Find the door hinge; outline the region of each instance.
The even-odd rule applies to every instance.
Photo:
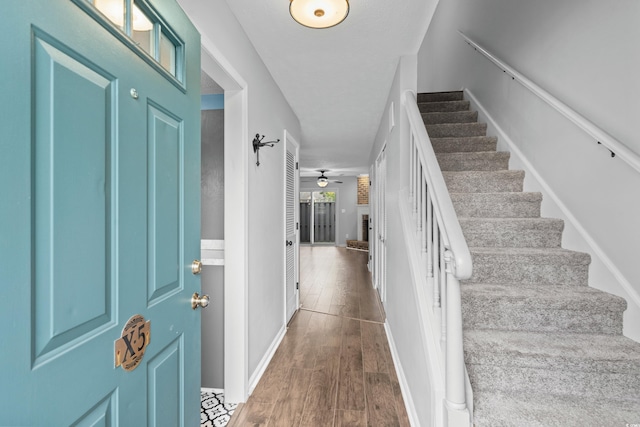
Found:
[[[297,170],[299,169],[299,165],[297,161],[295,164],[296,171]]]
[[[299,230],[299,224],[300,223],[296,222],[296,230]]]
[[[299,290],[299,282],[296,282],[296,290]]]
[[[371,179],[369,182],[369,186],[372,186],[372,182]]]

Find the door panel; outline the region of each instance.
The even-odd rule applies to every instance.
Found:
[[[113,94],[113,77],[101,73],[70,49],[41,32],[35,32],[34,39],[35,60],[33,81],[35,102],[33,191],[35,232],[33,241],[35,271],[32,309],[34,345],[33,361],[38,365],[61,353],[78,339],[113,321],[109,250],[111,243],[111,193],[109,164],[112,142],[108,130],[114,118],[106,113],[111,110]],[[93,304],[82,304],[87,294],[93,295]],[[81,96],[75,96],[67,87],[74,87],[83,92]]]
[[[114,392],[101,401],[87,413],[82,416],[77,422],[72,425],[74,427],[96,427],[94,426],[110,427],[114,425],[114,420],[116,420],[117,397],[117,393]]]
[[[297,189],[296,162],[296,148],[288,138],[286,144],[286,198],[286,262],[286,322],[288,323],[298,308],[297,269],[298,237],[296,227],[296,197],[298,193]]]
[[[138,426],[153,425],[190,426],[199,423],[200,310],[191,310],[190,296],[200,289],[199,277],[190,274],[191,261],[199,257],[199,183],[200,179],[199,120],[200,43],[198,34],[174,0],[158,0],[150,2],[183,40],[186,51],[185,90],[165,76],[70,0],[47,2],[10,2],[3,6],[4,30],[10,42],[2,44],[3,72],[8,72],[0,82],[0,93],[6,101],[0,107],[0,127],[5,130],[0,142],[0,183],[3,202],[0,211],[0,340],[3,344],[0,360],[4,372],[0,389],[0,425],[41,426],[73,425]],[[129,373],[115,366],[115,341],[121,337],[124,324],[136,313],[151,321],[151,338],[141,364]]]
[[[176,339],[154,357],[150,359],[147,366],[148,374],[148,425],[172,427],[182,425],[184,407],[181,403],[185,400],[183,394],[184,380],[181,369],[184,349],[182,339]]]
[[[183,121],[150,103],[147,116],[148,124],[148,175],[147,180],[149,188],[148,196],[149,200],[148,211],[149,243],[149,305],[154,304],[159,299],[181,288],[180,277],[180,270],[182,231],[179,226],[182,222],[180,207],[183,196],[182,192],[183,134],[182,129]]]

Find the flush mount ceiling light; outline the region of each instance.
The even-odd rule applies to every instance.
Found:
[[[312,28],[328,28],[339,24],[347,17],[350,8],[348,0],[290,0],[290,6],[289,11],[294,20],[304,26]]]
[[[326,170],[320,170],[321,174],[321,176],[317,178],[317,185],[322,188],[326,187],[327,186],[329,182],[328,178],[324,175],[324,172],[326,172]]]

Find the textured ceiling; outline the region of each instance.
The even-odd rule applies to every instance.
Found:
[[[314,175],[318,169],[329,169],[329,176],[354,175],[368,172],[369,156],[384,109],[397,64],[400,56],[417,52],[437,0],[351,0],[349,17],[338,26],[326,29],[312,29],[301,26],[292,19],[288,10],[289,0],[227,0],[228,3],[299,119],[302,127],[300,161],[302,175]]]

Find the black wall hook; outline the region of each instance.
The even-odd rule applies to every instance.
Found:
[[[280,138],[274,141],[262,142],[263,138],[264,140],[264,135],[260,136],[259,134],[256,134],[252,142],[254,154],[255,152],[257,156],[257,160],[256,165],[258,166],[260,165],[259,158],[259,149],[264,146],[273,147],[276,143],[280,142]]]

